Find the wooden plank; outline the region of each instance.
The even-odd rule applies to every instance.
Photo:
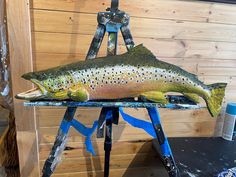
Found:
[[[206,109],[192,110],[177,110],[163,109],[159,109],[160,114],[162,119],[162,122],[166,123],[170,122],[172,123],[177,122],[181,123],[182,122],[197,122],[208,121],[212,120],[212,118],[209,114],[209,113]],[[39,126],[42,127],[52,127],[59,126],[63,116],[65,112],[65,108],[38,108],[36,112],[36,114],[39,120]],[[91,125],[93,121],[97,119],[99,115],[100,111],[100,108],[91,108],[87,109],[80,109],[75,113],[75,117],[81,122],[86,125]],[[149,117],[146,110],[144,109],[124,109],[125,112],[141,120],[150,121]],[[122,118],[123,117],[120,117],[119,124],[125,124],[125,123]],[[178,118],[175,118],[176,115],[178,115]]]
[[[7,0],[6,3],[7,12],[9,41],[10,57],[11,77],[12,81],[13,95],[22,91],[32,88],[32,84],[21,79],[19,75],[33,70],[32,63],[31,31],[30,18],[29,1],[15,1]],[[35,177],[39,175],[38,141],[36,122],[33,108],[25,108],[20,100],[14,100],[14,111],[16,120],[17,138],[19,157],[20,170],[21,176],[31,176]]]
[[[131,31],[134,38],[140,37],[145,38],[172,39],[176,39],[214,41],[236,42],[236,25],[230,25],[206,23],[183,21],[166,20],[160,19],[146,18],[142,18],[132,17],[130,24]],[[65,12],[38,10],[33,10],[33,30],[37,32],[37,31],[46,32],[69,33],[80,34],[89,34],[93,35],[97,25],[97,19],[95,14],[89,14],[69,12]]]
[[[98,171],[103,170],[104,162],[104,156],[96,156],[94,157],[83,157],[79,158],[63,159],[62,163],[58,165],[54,173],[54,174],[61,173],[79,172],[88,171]],[[115,155],[111,156],[110,165],[110,169],[114,169],[127,168],[127,167],[132,168],[144,167],[153,166],[154,163],[155,165],[155,159],[160,158],[157,156],[153,155],[153,153],[147,154],[146,153],[142,154],[141,153],[139,154],[133,154],[119,155]],[[41,161],[40,165],[42,169],[44,162],[45,161]],[[135,158],[135,161],[132,160]]]
[[[236,10],[236,5],[228,4],[213,3],[211,7],[209,12],[211,12],[209,19],[209,22],[219,23],[232,24],[236,24],[235,16],[236,14],[235,8]]]
[[[163,171],[161,168],[157,168],[156,166],[154,167],[143,167],[133,168],[115,169],[111,169],[110,172],[110,176],[114,177],[129,176],[142,177],[153,176],[157,176],[163,173]],[[104,172],[102,171],[88,171],[84,172],[79,172],[63,173],[55,174],[52,176],[59,177],[92,177],[90,176],[102,177],[104,176]],[[164,173],[165,175],[165,170]]]
[[[164,128],[166,134],[170,137],[191,136],[195,137],[200,136],[211,136],[214,134],[214,130],[216,119],[213,119],[209,121],[199,122],[178,122],[170,123],[170,122],[162,124]],[[150,139],[150,136],[146,133],[143,130],[132,127],[130,125],[124,124],[126,125],[122,125],[114,126],[113,131],[113,138],[114,142],[119,141],[117,140],[128,141],[136,141],[146,139]],[[40,143],[43,144],[48,143],[52,143],[54,142],[56,133],[57,133],[58,127],[49,127],[45,128],[40,128]],[[84,137],[83,137],[77,132],[73,129],[71,129],[69,133],[68,142],[82,142],[84,141]],[[94,134],[91,140],[96,141],[103,141],[103,139],[96,139]]]
[[[150,18],[154,18],[169,19],[191,21],[217,23],[236,24],[235,13],[236,13],[235,9],[236,7],[235,5],[214,3],[206,2],[192,1],[160,0],[154,0],[156,1],[148,0],[129,0],[125,1],[120,1],[120,9],[125,11],[132,16]],[[110,6],[110,1],[108,0],[98,1],[100,0],[84,0],[76,1],[56,0],[52,1],[42,0],[33,0],[33,8],[36,9],[54,10],[63,11],[76,12],[95,13],[101,11],[105,11],[106,7]]]
[[[222,76],[236,76],[235,67],[199,67],[198,72],[201,75],[206,75],[204,74],[208,75],[219,76],[217,75]]]
[[[182,57],[185,58],[196,58],[194,59],[203,58],[228,59],[235,60],[236,50],[236,43],[217,42],[213,42],[205,41],[206,42],[198,41],[187,40],[161,39],[137,38],[135,40],[136,44],[142,43],[148,48],[156,55],[160,58],[165,57],[178,58]],[[35,32],[33,34],[35,38],[35,53],[47,53],[66,54],[70,54],[66,56],[77,55],[85,55],[87,52],[90,44],[93,37],[92,35],[70,34],[44,33],[45,32]],[[120,37],[119,44],[119,49],[120,53],[126,52],[126,50],[123,42]],[[106,46],[102,45],[100,52],[100,56],[106,56]],[[107,41],[107,38],[104,38],[104,41]]]
[[[112,147],[111,156],[116,155],[134,154],[141,153],[147,153],[152,152],[152,143],[151,141],[147,141],[143,140],[145,141],[121,141],[113,143]],[[70,142],[66,144],[67,149],[63,152],[62,159],[74,158],[83,157],[91,157],[91,153],[88,153],[85,148],[85,146],[83,143],[75,142]],[[40,160],[45,160],[48,156],[50,152],[52,145],[53,144],[44,144],[40,145]],[[94,148],[96,152],[96,156],[103,156],[105,152],[104,151],[104,142],[95,142],[94,144]]]

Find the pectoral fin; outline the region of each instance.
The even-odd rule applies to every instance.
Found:
[[[191,93],[183,93],[184,96],[192,101],[196,103],[199,103],[200,101],[199,96],[197,94]]]
[[[149,92],[145,92],[140,95],[142,97],[146,98],[147,100],[162,104],[167,104],[168,102],[168,101],[165,96],[162,92],[155,91],[151,91]]]
[[[61,92],[54,93],[53,98],[55,98],[61,100],[68,98],[67,91],[59,91]]]
[[[89,99],[89,94],[87,90],[85,88],[81,87],[72,87],[74,88],[70,88],[68,92],[68,97],[75,101],[82,101],[80,102],[88,101]]]

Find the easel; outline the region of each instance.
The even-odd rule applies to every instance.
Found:
[[[119,120],[119,112],[121,107],[141,107],[146,108],[150,117],[158,141],[160,145],[162,159],[170,177],[179,177],[177,168],[167,139],[164,134],[156,104],[152,103],[128,102],[88,102],[84,103],[78,102],[49,102],[44,101],[40,102],[29,102],[24,104],[27,106],[66,106],[67,108],[59,129],[56,139],[49,156],[44,165],[42,177],[50,177],[54,171],[60,155],[64,150],[69,130],[71,126],[81,133],[89,138],[98,125],[97,134],[98,138],[104,137],[104,124],[105,126],[105,137],[104,148],[105,154],[104,177],[108,177],[109,175],[110,154],[112,147],[112,124],[118,124]],[[119,0],[112,0],[111,7],[107,9],[107,12],[98,12],[98,26],[87,55],[86,59],[92,59],[96,57],[102,42],[105,32],[108,32],[108,42],[107,55],[117,55],[117,44],[118,32],[120,29],[127,49],[128,50],[135,46],[129,28],[129,15],[118,9]],[[95,122],[92,128],[86,128],[73,117],[77,108],[78,107],[102,107],[102,108],[98,122]],[[85,130],[82,133],[81,130]]]

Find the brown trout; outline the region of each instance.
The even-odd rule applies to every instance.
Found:
[[[29,100],[48,99],[60,100],[71,99],[75,101],[83,101],[103,99],[114,99],[138,97],[144,97],[148,100],[163,104],[168,103],[165,94],[168,92],[177,92],[182,94],[192,100],[198,102],[199,97],[202,97],[205,101],[209,111],[212,116],[217,116],[221,110],[221,106],[225,91],[226,83],[219,83],[207,85],[197,79],[197,76],[186,71],[177,66],[159,60],[146,48],[142,45],[138,45],[126,53],[121,55],[97,58],[92,60],[81,61],[74,63],[46,70],[24,74],[22,77],[34,83],[38,88],[22,93],[16,95],[16,98]]]

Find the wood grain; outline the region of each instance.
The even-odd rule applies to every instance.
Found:
[[[205,2],[189,1],[185,0],[181,1],[175,0],[154,0],[156,1],[148,0],[135,0],[131,1],[120,1],[120,8],[128,13],[132,16],[146,18],[154,18],[167,19],[187,21],[206,22],[211,23],[236,24],[235,13],[235,5]],[[76,1],[56,0],[52,1],[42,0],[33,0],[33,8],[36,9],[52,10],[61,11],[77,12],[94,13],[105,10],[110,4],[109,0],[98,1],[100,0],[84,0]]]
[[[183,21],[168,20],[148,18],[132,17],[130,24],[131,31],[134,38],[140,37],[145,38],[170,39],[194,40],[213,41],[236,42],[236,26],[227,24],[218,24],[197,22]],[[79,13],[69,12],[65,12],[38,10],[33,10],[33,21],[34,19],[33,27],[34,31],[49,32],[63,33],[84,34],[91,34],[93,35],[97,25],[96,18],[96,14]]]
[[[114,143],[113,142],[112,148],[111,155],[121,155],[130,154],[143,153],[147,153],[152,152],[152,142],[150,141],[144,140],[142,141],[121,141]],[[62,159],[76,158],[81,157],[91,157],[91,154],[86,151],[85,146],[83,143],[77,142],[70,142],[66,144],[67,149],[63,152]],[[45,160],[48,156],[52,146],[52,144],[41,144],[40,147],[40,160]],[[95,142],[94,144],[94,148],[96,152],[96,156],[103,156],[104,154],[104,142],[99,141],[101,142]]]
[[[110,171],[110,175],[113,177],[119,177],[123,176],[124,177],[133,176],[137,177],[150,176],[157,176],[163,173],[163,170],[161,170],[155,166],[156,167],[141,167],[135,168],[111,169]],[[74,173],[61,173],[55,174],[52,176],[59,177],[92,177],[90,176],[103,177],[104,175],[103,170],[101,171],[95,170],[97,171],[76,172]]]
[[[162,121],[166,123],[185,122],[195,122],[210,121],[213,119],[209,114],[209,113],[206,109],[192,110],[177,110],[163,109],[159,109],[160,113],[162,117]],[[38,109],[37,110],[37,114],[36,114],[39,120],[39,126],[42,127],[52,127],[59,126],[65,111],[65,108],[40,108]],[[92,108],[84,109],[86,108],[82,109],[78,109],[76,113],[75,114],[75,118],[76,118],[81,122],[86,125],[92,125],[92,122],[98,118],[100,112],[100,108]],[[146,110],[144,109],[124,109],[125,112],[129,114],[142,120],[149,121],[150,121],[150,119]],[[119,124],[125,124],[125,123],[120,115],[120,119]],[[181,118],[175,118],[176,113]]]
[[[195,122],[184,122],[178,123],[180,122],[172,123],[162,123],[166,134],[170,137],[191,136],[197,137],[198,136],[203,136],[207,137],[215,135],[214,134],[214,127],[217,119],[213,119],[209,121]],[[114,143],[115,142],[120,140],[131,141],[135,141],[144,139],[148,139],[152,138],[145,132],[143,130],[132,127],[129,125],[124,125],[120,124],[122,125],[114,126],[113,131],[114,138],[113,136]],[[44,144],[47,143],[52,143],[54,142],[56,133],[57,133],[58,127],[43,127],[45,128],[40,128],[40,143]],[[68,142],[82,142],[84,141],[84,137],[83,137],[77,132],[72,128],[69,133]],[[94,134],[91,138],[94,141],[104,141],[101,139],[96,139]]]
[[[59,173],[70,173],[71,171],[76,172],[93,171],[98,171],[103,170],[104,162],[104,156],[97,156],[93,157],[84,157],[78,158],[64,159],[60,165],[58,165],[58,166],[54,173],[56,174]],[[129,166],[129,168],[133,168],[144,167],[150,166],[150,163],[155,164],[155,159],[159,158],[158,157],[154,155],[152,154],[154,153],[147,154],[145,153],[143,154],[142,155],[141,153],[137,154],[115,155],[111,156],[110,167],[110,169],[123,169]],[[135,161],[132,160],[135,158]],[[42,162],[41,167],[43,164]]]
[[[33,60],[32,58],[31,35],[30,13],[29,6],[29,1],[15,1],[7,0],[6,2],[8,25],[10,62],[12,86],[13,90],[13,95],[22,91],[32,88],[32,84],[23,80],[19,76],[22,74],[33,70],[32,64]],[[14,100],[14,108],[16,124],[17,134],[17,139],[19,156],[20,172],[22,177],[30,176],[34,177],[39,175],[38,142],[37,132],[36,121],[33,108],[27,108],[23,106],[22,102],[18,100]]]
[[[201,42],[203,41],[184,40],[162,39],[138,38],[134,38],[137,45],[142,43],[148,48],[157,56],[160,58],[164,57],[181,58],[196,58],[194,59],[203,58],[228,59],[235,60],[236,52],[236,43],[218,42],[207,41]],[[35,52],[40,53],[54,53],[59,54],[78,55],[84,55],[87,53],[91,40],[92,42],[93,35],[71,34],[50,33],[38,32],[34,32],[33,34],[37,42],[35,44]],[[120,53],[124,53],[126,50],[123,42],[120,37],[118,49]],[[106,45],[102,45],[99,56],[106,56]],[[104,41],[108,40],[105,36]]]

